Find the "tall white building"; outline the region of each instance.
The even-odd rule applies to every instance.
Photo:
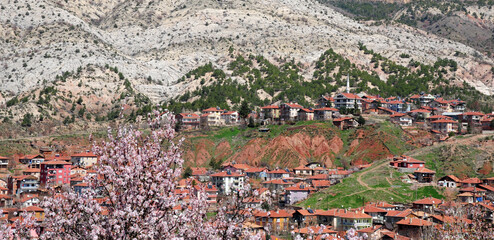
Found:
[[[244,187],[245,178],[245,174],[241,174],[227,170],[227,171],[214,174],[211,175],[211,179],[214,185],[216,185],[216,186],[220,193],[227,195],[228,195]]]

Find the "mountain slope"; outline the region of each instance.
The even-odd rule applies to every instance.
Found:
[[[0,73],[0,89],[6,99],[17,93],[42,85],[44,80],[53,81],[55,76],[91,64],[101,66],[107,64],[115,66],[127,76],[140,92],[144,93],[156,102],[173,97],[184,90],[175,83],[181,76],[192,69],[207,62],[211,62],[220,67],[224,66],[224,60],[231,46],[242,51],[264,56],[268,59],[281,58],[294,58],[297,63],[309,64],[318,58],[322,52],[331,47],[336,51],[355,62],[365,61],[358,52],[358,43],[362,42],[371,49],[395,61],[400,60],[399,55],[403,53],[411,55],[415,60],[430,64],[439,58],[452,58],[458,62],[458,79],[467,81],[485,94],[492,94],[492,75],[489,71],[494,64],[492,59],[467,46],[410,28],[392,25],[370,26],[358,23],[315,1],[289,0],[251,1],[215,1],[211,0],[197,1],[103,1],[20,0],[7,4],[1,4],[2,12],[0,16],[0,58],[3,69]],[[153,80],[139,85],[140,79]],[[312,75],[310,67],[305,74]],[[457,51],[465,55],[454,56]]]

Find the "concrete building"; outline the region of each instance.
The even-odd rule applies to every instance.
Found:
[[[213,184],[217,187],[219,193],[223,194],[228,195],[244,187],[245,175],[246,174],[241,174],[233,172],[229,170],[227,170],[227,171],[214,174],[211,175],[211,179]]]

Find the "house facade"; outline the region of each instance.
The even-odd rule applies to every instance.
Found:
[[[70,179],[71,163],[63,161],[58,161],[50,161],[41,163],[41,169],[40,178],[41,186],[54,185],[61,185],[70,184]]]
[[[337,94],[334,98],[335,108],[340,109],[344,108],[347,109],[354,109],[356,108],[360,110],[362,109],[362,104],[361,102],[362,98],[355,94],[349,93],[339,93],[341,94]]]
[[[281,106],[281,120],[286,121],[297,121],[298,119],[299,114],[298,113],[303,107],[300,105],[296,103],[283,103]]]
[[[217,187],[218,191],[223,194],[228,195],[240,189],[244,187],[245,174],[241,174],[237,173],[227,170],[227,171],[214,174],[211,175],[211,179],[213,184]]]
[[[338,113],[338,109],[329,107],[322,107],[324,108],[320,108],[314,109],[314,118],[315,120],[324,121],[330,120]]]
[[[271,105],[267,106],[261,107],[261,112],[264,120],[267,120],[271,122],[275,122],[280,120],[280,107],[276,105]]]
[[[0,157],[0,171],[5,170],[9,169],[8,168],[9,160],[9,158],[1,156]]]
[[[182,127],[183,128],[198,128],[200,124],[200,116],[196,114],[192,113],[179,113],[181,114],[177,114],[175,117],[177,121]]]
[[[97,164],[98,158],[96,155],[89,151],[84,152],[71,155],[71,161],[73,165],[79,166],[85,168],[93,166],[93,165]]]

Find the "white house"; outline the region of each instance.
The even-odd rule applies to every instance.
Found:
[[[296,103],[285,103],[281,105],[281,119],[285,121],[294,121],[298,120],[298,113],[303,107],[300,105]]]
[[[412,117],[408,116],[407,114],[401,113],[396,113],[391,115],[390,116],[390,121],[394,123],[398,124],[401,126],[411,126],[413,122],[413,121]]]
[[[96,164],[97,164],[98,158],[96,155],[89,151],[85,151],[87,152],[77,153],[79,154],[73,154],[71,157],[71,161],[73,165],[75,165],[86,168],[86,167],[90,167]]]
[[[211,175],[211,179],[213,184],[217,187],[218,191],[223,194],[228,195],[233,192],[244,187],[245,178],[245,174],[241,174],[227,170],[227,171],[214,174]]]
[[[362,98],[355,94],[349,93],[338,93],[334,98],[334,100],[335,108],[340,109],[344,108],[349,109],[353,109],[356,107],[361,110],[362,108],[362,104],[361,102]]]
[[[220,120],[221,118],[222,123],[227,125],[236,124],[239,122],[239,116],[238,112],[234,111],[223,111],[225,112],[221,113]]]

